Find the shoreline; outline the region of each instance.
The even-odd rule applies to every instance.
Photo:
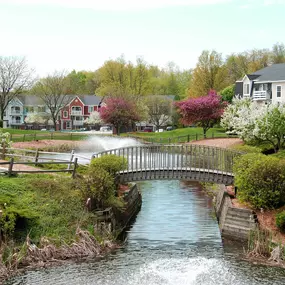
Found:
[[[67,264],[78,263],[84,262],[90,260],[99,260],[105,257],[109,254],[115,250],[120,248],[121,244],[118,242],[114,242],[106,241],[106,244],[100,246],[100,253],[94,253],[83,255],[78,254],[78,256],[66,257],[61,259],[50,256],[49,259],[45,260],[44,259],[36,261],[33,261],[28,264],[23,264],[11,269],[7,268],[1,261],[0,268],[0,284],[5,281],[11,278],[22,275],[26,272],[32,270],[37,270],[55,267],[62,266]],[[64,247],[58,247],[59,250]],[[49,246],[51,245],[47,245],[47,247]]]

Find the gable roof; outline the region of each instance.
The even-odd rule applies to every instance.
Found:
[[[285,81],[285,63],[281,63],[279,64],[274,64],[272,65],[257,71],[247,76],[249,77],[250,80],[262,81]],[[248,76],[251,76],[254,79],[252,79]]]
[[[103,98],[95,95],[78,95],[78,96],[82,102],[86,105],[98,105],[101,101],[102,99]]]

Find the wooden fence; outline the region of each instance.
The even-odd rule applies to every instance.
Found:
[[[79,158],[82,160],[86,160],[86,164],[90,162],[90,158],[77,154],[76,155],[73,149],[70,153],[47,152],[43,151],[26,149],[10,148],[6,148],[4,153],[2,148],[0,148],[2,159],[6,159],[9,158],[9,161],[4,161],[0,162],[0,168],[0,173],[4,173],[10,176],[17,173],[50,173],[63,172],[72,173],[72,177],[75,176]],[[67,169],[43,169],[35,168],[40,165],[42,166],[47,165],[67,165]],[[18,169],[13,168],[16,165],[27,165],[34,166],[34,169],[31,168],[29,169],[25,167],[18,167]],[[54,157],[52,156],[66,156],[66,158]],[[1,167],[2,166],[6,166],[5,168]]]

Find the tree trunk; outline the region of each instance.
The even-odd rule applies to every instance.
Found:
[[[203,128],[203,133],[205,140],[206,138],[206,136],[207,128]]]
[[[0,128],[3,128],[3,123],[4,115],[4,111],[1,107],[0,121]]]

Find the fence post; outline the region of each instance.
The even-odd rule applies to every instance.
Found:
[[[74,156],[74,150],[71,151],[70,163],[68,164],[68,168],[66,169],[70,170],[73,160]]]
[[[23,137],[23,142],[25,142],[25,138],[26,134],[24,134]]]
[[[171,142],[171,138],[169,136],[168,141],[169,145]]]
[[[36,139],[36,131],[34,134],[34,142]]]
[[[212,132],[212,138],[214,138],[214,132]]]
[[[196,142],[198,139],[198,134],[196,132]]]
[[[12,174],[13,166],[14,162],[14,158],[12,157],[10,160],[8,171],[8,176],[10,177]]]
[[[76,171],[78,158],[76,157],[74,161],[74,167],[72,173],[72,178],[75,178]]]
[[[35,166],[37,166],[39,154],[39,149],[37,148],[35,156]]]
[[[190,142],[190,135],[188,133],[187,138],[187,142]]]

